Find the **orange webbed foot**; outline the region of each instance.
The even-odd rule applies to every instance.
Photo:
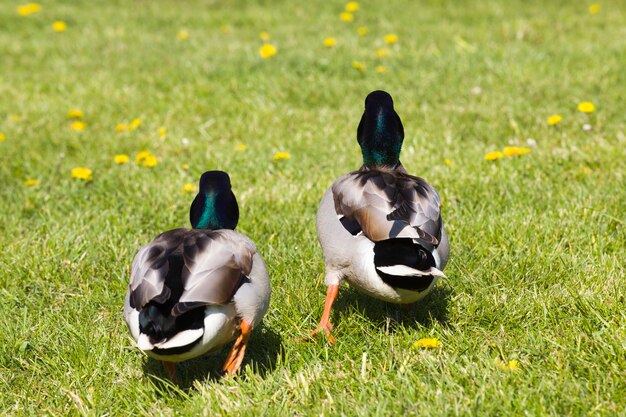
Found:
[[[339,285],[329,285],[325,302],[324,309],[321,320],[316,329],[311,332],[308,337],[297,339],[296,340],[297,343],[304,341],[310,341],[312,338],[314,336],[322,330],[330,343],[334,344],[337,340],[332,336],[331,331],[333,327],[332,323],[330,321],[330,314],[332,306],[337,297],[338,293]]]
[[[320,323],[317,328],[311,331],[309,335],[303,338],[297,339],[296,342],[311,341],[315,335],[323,331],[326,336],[328,341],[333,344],[337,341],[331,333],[333,326],[329,321],[325,323]]]
[[[250,338],[252,327],[249,323],[242,319],[241,326],[241,334],[236,340],[222,368],[222,372],[229,375],[234,375],[240,367],[243,361],[248,342]]]

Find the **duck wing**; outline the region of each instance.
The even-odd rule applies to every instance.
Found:
[[[129,298],[130,306],[138,310],[142,309],[146,304],[153,300],[161,305],[171,297],[171,289],[165,285],[166,279],[174,265],[170,265],[180,251],[180,247],[185,237],[187,229],[174,229],[160,235],[149,244],[140,249],[134,259],[131,269],[131,280],[129,286]]]
[[[215,231],[191,229],[176,229],[161,234],[150,244],[140,249],[133,262],[130,287],[130,306],[139,310],[151,301],[161,304],[172,301],[171,315],[178,316],[202,305],[222,305],[230,302],[235,292],[247,279],[252,267],[252,258],[256,250],[252,242],[231,230],[219,230]]]
[[[393,170],[371,169],[363,168],[342,177],[333,184],[332,189],[336,212],[344,226],[355,235],[355,222],[364,235],[374,242],[395,238],[413,238],[428,249],[437,247],[441,238],[441,230],[442,226],[439,195],[424,179],[410,175],[401,166]]]
[[[247,281],[252,268],[253,256],[256,252],[256,248],[250,240],[231,230],[224,229],[205,233],[198,231],[185,239],[183,254],[184,265],[181,275],[183,287],[183,293],[178,302],[172,309],[172,315],[177,316],[201,305],[216,304],[226,304],[232,301],[232,297],[242,284]]]

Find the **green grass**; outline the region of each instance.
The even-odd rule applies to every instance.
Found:
[[[625,158],[626,8],[618,1],[601,2],[601,13],[591,15],[585,2],[505,1],[362,1],[353,23],[339,21],[344,2],[228,1],[45,1],[41,13],[19,18],[11,1],[0,4],[0,131],[7,137],[0,145],[0,413],[19,415],[451,415],[574,415],[613,416],[626,414]],[[241,210],[239,230],[253,238],[268,263],[273,289],[272,304],[262,326],[256,330],[239,377],[216,380],[225,351],[180,365],[181,387],[162,381],[165,372],[133,346],[121,314],[131,260],[138,248],[164,230],[187,225],[191,196],[180,189],[210,168],[229,171]],[[332,347],[323,339],[300,345],[293,340],[315,328],[324,301],[323,264],[313,224],[319,197],[337,176],[359,167],[360,155],[355,136],[366,93],[379,87],[392,93],[406,132],[402,161],[410,172],[424,177],[441,192],[452,251],[446,279],[412,313],[343,288],[333,313],[337,343]],[[525,145],[530,137],[536,142],[529,155],[486,162],[483,154],[511,144]],[[114,164],[115,153],[134,155],[145,148],[160,158],[156,168]],[[258,57],[259,32],[268,30],[279,54],[265,61]],[[68,109],[82,108],[88,128],[80,133],[69,130]],[[386,33],[397,33],[399,42],[383,60],[373,55]],[[411,345],[421,337],[437,337],[443,344],[439,350],[414,350]],[[71,178],[70,169],[77,166],[91,167],[94,181],[87,183]],[[142,125],[133,132],[114,134],[115,125],[141,117]],[[597,110],[589,116],[575,110],[579,101],[593,101]],[[505,372],[497,362],[519,360],[519,372]],[[68,22],[68,32],[53,33],[50,26],[55,19]],[[339,41],[334,49],[323,48],[322,39],[331,36]],[[547,126],[548,115],[562,114],[561,125]],[[277,151],[289,151],[290,160],[272,161]],[[185,43],[175,38],[182,28],[191,34]],[[362,73],[351,67],[354,60],[367,65]],[[365,37],[355,35],[359,25],[370,29]],[[23,185],[29,177],[40,181],[34,188]],[[382,75],[373,70],[380,63],[390,69]],[[161,125],[169,129],[165,139],[156,134]],[[233,150],[241,142],[249,147],[243,152]]]

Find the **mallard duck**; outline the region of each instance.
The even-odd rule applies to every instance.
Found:
[[[423,298],[444,275],[442,271],[447,263],[449,252],[448,240],[442,221],[439,195],[424,179],[408,174],[399,159],[404,133],[402,122],[394,109],[392,97],[385,91],[373,91],[365,99],[365,109],[357,130],[357,139],[362,151],[363,165],[360,169],[340,177],[323,195],[317,215],[317,231],[325,262],[325,282],[328,287],[325,305],[320,323],[311,335],[323,330],[331,343],[335,341],[331,333],[330,313],[341,283],[346,280],[355,288],[371,296],[388,302],[406,304],[413,303]]]
[[[201,176],[198,193],[191,206],[190,213],[191,229],[181,228],[162,233],[149,244],[141,248],[134,259],[124,309],[126,323],[139,348],[150,356],[162,361],[171,379],[176,381],[176,368],[175,363],[196,357],[225,345],[238,336],[223,366],[223,373],[234,374],[241,365],[252,330],[262,319],[268,308],[270,296],[270,284],[265,264],[254,244],[248,237],[233,230],[237,225],[239,214],[236,198],[232,192],[229,175],[221,171],[208,171]]]

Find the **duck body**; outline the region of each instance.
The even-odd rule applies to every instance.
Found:
[[[139,348],[152,357],[163,361],[170,376],[175,379],[175,363],[196,357],[221,347],[233,340],[237,339],[224,366],[224,372],[234,373],[240,366],[252,328],[259,324],[268,309],[271,290],[266,266],[252,241],[244,235],[233,230],[238,221],[238,210],[227,174],[220,171],[211,171],[204,174],[200,183],[200,190],[189,213],[193,228],[179,228],[162,233],[150,243],[139,250],[132,264],[130,282],[124,304],[124,316],[128,327]],[[225,224],[229,228],[219,228]]]
[[[317,214],[317,231],[325,262],[325,279],[328,289],[322,317],[312,336],[322,329],[332,343],[330,313],[340,285],[345,280],[362,292],[388,302],[406,304],[420,301],[444,275],[442,271],[448,261],[449,249],[448,239],[442,221],[439,194],[423,179],[409,174],[402,165],[399,158],[404,137],[404,127],[394,108],[391,96],[383,91],[373,91],[366,97],[364,111],[357,129],[357,138],[363,158],[362,167],[337,179],[323,196]]]
[[[325,261],[327,285],[340,285],[344,279],[357,289],[373,297],[392,303],[411,303],[421,300],[436,284],[448,259],[449,249],[447,236],[439,218],[438,195],[423,179],[411,176],[400,165],[393,170],[373,170],[366,167],[341,177],[327,190],[322,198],[317,215],[317,230]],[[435,236],[427,234],[426,229]]]
[[[240,317],[246,319],[253,326],[257,325],[267,310],[269,302],[269,280],[265,265],[251,240],[245,236],[232,230],[205,230],[179,228],[163,233],[148,245],[141,248],[134,260],[131,272],[131,281],[125,302],[125,318],[132,335],[144,347],[147,354],[157,359],[175,362],[186,360],[216,349],[231,341],[239,332]],[[145,327],[151,327],[160,327],[160,332],[150,332]],[[159,341],[154,333],[160,333],[163,338]]]

